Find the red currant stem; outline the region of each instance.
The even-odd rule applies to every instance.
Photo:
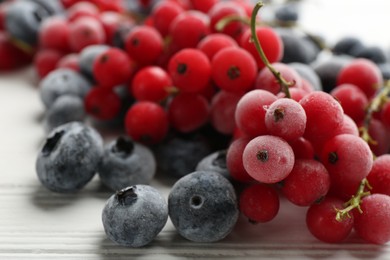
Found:
[[[247,17],[243,17],[239,15],[230,15],[228,16],[223,18],[219,21],[216,23],[215,28],[218,31],[222,31],[229,23],[234,22],[241,22],[247,25],[250,25],[250,21]]]
[[[373,113],[376,112],[380,111],[387,100],[390,93],[390,81],[387,81],[385,84],[371,101],[366,109],[366,112],[365,117],[363,122],[363,126],[358,130],[360,130],[361,138],[370,144],[376,145],[378,143],[370,136],[369,132],[369,128],[372,118]]]
[[[252,39],[256,48],[256,49],[260,56],[263,62],[266,66],[272,73],[277,80],[282,90],[285,94],[287,98],[291,98],[290,92],[289,91],[289,87],[295,84],[295,82],[289,82],[284,79],[279,71],[276,70],[271,64],[267,58],[262,48],[256,32],[256,22],[257,14],[260,9],[263,5],[264,4],[260,1],[258,2],[257,2],[253,9],[251,17],[251,21],[250,26],[252,35]]]
[[[345,203],[344,204],[345,209],[336,209],[336,220],[338,221],[342,221],[347,217],[351,217],[349,213],[351,211],[356,208],[361,213],[363,212],[362,211],[360,207],[360,203],[363,197],[370,195],[370,191],[365,191],[365,188],[372,189],[372,188],[365,177],[361,182],[355,195],[352,196],[350,200]]]
[[[10,37],[10,40],[12,44],[24,52],[31,55],[35,52],[34,48],[30,45],[16,38],[12,37]]]

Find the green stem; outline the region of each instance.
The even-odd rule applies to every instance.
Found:
[[[371,189],[371,187],[368,182],[368,181],[365,177],[361,182],[357,191],[356,194],[351,197],[351,199],[344,204],[345,208],[340,210],[341,209],[336,209],[337,213],[336,216],[336,220],[338,221],[342,221],[347,217],[351,217],[349,213],[351,211],[356,208],[357,208],[360,213],[362,213],[362,211],[360,207],[360,205],[362,198],[368,195],[370,195],[370,191],[365,191],[365,188]]]
[[[240,16],[241,15],[230,15],[226,17],[217,22],[216,26],[215,24],[215,29],[218,31],[222,31],[229,23],[234,22],[239,22],[243,23],[247,25],[250,25],[250,20],[249,22],[248,18]]]
[[[266,67],[269,69],[276,79],[281,87],[282,90],[285,94],[287,98],[291,98],[290,92],[289,91],[289,87],[295,84],[295,82],[289,82],[284,79],[279,71],[276,70],[271,64],[267,58],[262,48],[256,32],[256,20],[258,11],[263,7],[263,3],[261,1],[256,3],[252,12],[251,19],[251,29],[252,39],[256,48],[257,51]]]
[[[376,145],[377,143],[369,134],[369,128],[371,123],[372,117],[374,112],[379,112],[387,100],[390,93],[390,81],[387,81],[384,86],[379,92],[372,100],[366,110],[366,112],[365,117],[363,122],[363,126],[359,129],[361,134],[361,138],[370,144]]]

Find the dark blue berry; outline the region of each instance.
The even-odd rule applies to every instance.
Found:
[[[224,176],[226,178],[230,179],[230,175],[226,164],[226,154],[227,152],[225,148],[224,150],[220,150],[216,151],[209,155],[205,157],[197,164],[196,171],[208,171],[217,172]]]
[[[49,131],[63,124],[74,121],[78,121],[83,122],[86,117],[84,106],[84,101],[80,97],[72,95],[62,95],[56,99],[50,108],[46,112],[46,126]]]
[[[235,191],[231,183],[219,173],[203,171],[197,171],[183,177],[176,182],[172,188],[168,198],[168,202],[169,216],[173,224],[180,235],[189,240],[197,242],[213,242],[218,241],[226,237],[233,229],[238,219],[239,213]]]
[[[59,96],[66,95],[73,95],[83,99],[88,92],[92,86],[90,82],[84,77],[79,73],[70,69],[60,68],[62,69],[57,69],[51,72],[40,82],[39,87],[39,91],[40,97],[42,101],[46,108],[50,108],[55,101]]]
[[[8,33],[14,38],[28,45],[33,46],[37,44],[38,34],[39,28],[42,22],[48,17],[52,15],[48,10],[41,5],[36,3],[36,2],[24,0],[20,0],[11,3],[7,9],[5,16],[5,26]]]
[[[365,47],[364,46],[361,40],[355,37],[345,37],[340,39],[340,40],[336,42],[332,49],[332,52],[337,55],[346,55],[355,56],[357,52],[358,52]]]
[[[194,171],[199,161],[214,151],[206,138],[201,133],[191,133],[189,134],[174,134],[169,136],[160,144],[156,146],[154,150],[157,162],[158,171],[169,177],[179,178]]]
[[[287,23],[294,23],[297,21],[298,21],[299,16],[298,7],[296,4],[284,4],[276,9],[275,12],[275,18],[278,22]]]
[[[354,56],[358,58],[365,58],[370,60],[377,64],[385,63],[387,60],[385,53],[383,49],[377,46],[372,46],[370,47],[365,47],[356,52]]]
[[[96,172],[103,153],[103,142],[102,138],[98,132],[92,128],[80,122],[70,122],[53,129],[48,136],[42,148],[37,157],[36,164],[36,172],[41,183],[47,188],[56,192],[73,192],[81,189],[92,179]]]
[[[156,162],[153,154],[150,148],[138,143],[134,142],[128,138],[124,137],[120,137],[109,143],[105,148],[103,157],[98,169],[98,173],[102,182],[108,187],[114,190],[119,190],[126,187],[138,184],[149,184],[156,172]]]
[[[117,192],[108,199],[102,212],[102,221],[105,232],[108,238],[115,243],[123,246],[134,247],[141,247],[146,245],[153,241],[166,224],[168,217],[168,209],[167,204],[163,196],[153,187],[146,185],[135,185],[123,189]]]

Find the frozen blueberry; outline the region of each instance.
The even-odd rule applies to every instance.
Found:
[[[81,73],[89,79],[92,80],[94,79],[93,74],[93,63],[96,57],[109,48],[109,46],[102,44],[98,44],[94,45],[91,45],[86,47],[80,52],[79,59],[79,65]]]
[[[314,89],[320,91],[322,90],[321,80],[317,74],[311,66],[307,64],[295,62],[287,64],[296,70],[300,76],[310,82]]]
[[[157,162],[158,171],[168,176],[179,178],[194,171],[199,161],[214,151],[206,138],[201,133],[191,133],[189,134],[173,134],[169,136],[160,144],[155,147],[154,151]]]
[[[47,10],[47,12],[51,15],[55,15],[63,13],[64,10],[61,0],[31,0],[39,5],[43,8]]]
[[[66,95],[74,95],[84,99],[85,96],[92,87],[91,83],[84,77],[79,73],[71,69],[61,68],[62,69],[57,69],[51,72],[42,80],[39,85],[39,91],[40,97],[42,101],[46,108],[50,108],[54,102],[59,96]]]
[[[230,179],[230,174],[227,168],[226,161],[226,154],[227,152],[225,148],[224,150],[220,150],[216,151],[205,157],[198,163],[196,167],[196,171],[208,171],[217,172],[224,176],[225,178]]]
[[[117,192],[108,199],[102,211],[102,220],[104,229],[107,236],[113,242],[123,246],[134,247],[141,247],[148,244],[155,239],[167,222],[168,216],[168,209],[167,204],[163,196],[153,187],[146,185],[135,185],[123,189]]]
[[[231,183],[219,173],[215,172],[200,171],[196,171],[179,179],[173,186],[169,194],[168,203],[169,216],[173,224],[180,235],[189,240],[196,242],[216,242],[226,237],[233,229],[237,221],[239,213],[235,191]]]
[[[5,16],[5,26],[7,31],[13,38],[17,39],[26,44],[31,45],[36,45],[37,43],[39,27],[43,20],[52,15],[48,10],[35,2],[32,1],[22,0],[12,2],[8,7]]]
[[[86,117],[86,113],[84,107],[84,102],[80,97],[72,95],[62,95],[55,100],[51,107],[47,110],[46,115],[46,126],[49,131],[61,125],[69,122],[76,121],[83,122]]]
[[[156,162],[153,154],[150,148],[135,142],[126,137],[120,137],[109,143],[105,148],[103,157],[98,169],[98,173],[102,182],[108,187],[116,191],[126,187],[138,184],[149,184],[151,180],[154,176],[156,171]]]
[[[103,142],[102,138],[98,132],[92,128],[80,122],[70,122],[53,129],[48,136],[41,150],[38,155],[36,162],[36,171],[39,179],[44,186],[53,191],[58,192],[73,192],[81,189],[90,181],[95,174],[103,153]]]

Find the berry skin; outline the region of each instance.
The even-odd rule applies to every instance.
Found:
[[[46,126],[49,131],[63,124],[74,121],[78,121],[83,122],[86,117],[86,113],[84,109],[84,102],[80,97],[72,95],[62,95],[56,99],[50,108],[46,112],[45,119],[46,117]]]
[[[264,119],[267,110],[263,108],[273,103],[278,98],[271,93],[267,91],[258,89],[250,91],[243,95],[239,101],[238,101],[235,113],[235,121],[239,129],[245,134],[249,136],[255,137],[259,135],[266,134],[267,131]]]
[[[282,189],[281,189],[286,198],[290,201],[296,205],[301,206],[309,206],[323,198],[327,193],[330,187],[330,177],[328,172],[322,163],[318,162],[313,159],[309,160],[301,160],[303,159],[295,161],[294,167],[289,175],[283,180]]]
[[[119,245],[133,248],[145,246],[154,240],[164,227],[168,219],[168,209],[166,201],[159,191],[152,187],[147,185],[134,185],[123,189],[112,195],[107,201],[102,211],[102,221],[105,232],[108,238],[113,242]]]
[[[221,90],[214,95],[211,101],[210,116],[210,121],[214,128],[220,133],[224,134],[229,135],[233,134],[235,127],[236,129],[236,124],[234,118],[237,105],[242,95]]]
[[[281,87],[275,77],[269,69],[265,67],[265,68],[261,69],[257,75],[254,88],[259,89],[263,89],[269,91],[275,95],[281,92]],[[302,88],[303,84],[301,76],[291,67],[283,63],[273,63],[272,65],[276,70],[280,72],[283,77],[287,82],[292,82],[294,85],[291,86],[298,88]]]
[[[199,94],[181,93],[174,97],[171,101],[168,106],[168,114],[170,125],[175,129],[182,133],[186,133],[194,131],[202,126],[207,123],[209,116],[210,111],[209,104],[205,97]]]
[[[208,12],[215,4],[219,2],[218,0],[190,0],[191,6],[192,4],[193,9],[198,10],[205,13],[209,13]]]
[[[305,132],[305,137],[311,141],[313,139],[326,139],[330,137],[334,136],[336,130],[342,125],[343,121],[343,110],[341,106],[330,94],[320,91],[315,91],[310,93],[300,100],[300,103],[304,109],[306,113],[307,118],[307,122]]]
[[[55,69],[56,69],[57,64],[64,54],[54,49],[40,49],[36,54],[33,61],[35,70],[39,79],[43,78],[48,74]]]
[[[198,49],[205,53],[209,59],[211,61],[215,54],[224,48],[231,47],[238,47],[238,45],[236,41],[230,37],[224,34],[220,33],[212,33],[214,34],[210,34],[205,37],[198,43],[197,48]]]
[[[234,140],[229,146],[227,152],[226,159],[227,167],[229,171],[231,177],[235,180],[242,182],[249,182],[253,181],[253,178],[249,175],[244,167],[243,162],[243,153],[246,146],[252,138],[242,137]]]
[[[371,98],[375,93],[379,87],[383,85],[383,79],[380,70],[376,64],[371,61],[367,59],[361,58],[357,58],[344,67],[339,73],[337,79],[337,86],[346,83],[355,85],[359,88],[365,93],[368,98]]]
[[[320,240],[324,242],[331,243],[338,243],[346,239],[351,232],[354,224],[354,219],[352,214],[350,218],[345,218],[340,221],[336,220],[336,216],[337,212],[336,209],[340,210],[344,208],[344,202],[340,199],[333,197],[327,197],[319,203],[315,203],[310,206],[306,214],[306,223],[309,230],[313,236]]]
[[[199,242],[214,242],[219,241],[226,237],[233,229],[237,221],[239,213],[236,195],[233,187],[230,182],[219,173],[213,172],[197,171],[189,174],[178,180],[173,186],[169,194],[168,201],[169,216],[172,222],[179,234],[190,241]]]
[[[32,61],[33,55],[28,54],[21,49],[17,47],[12,43],[9,34],[3,31],[0,31],[0,71],[10,71],[27,65]]]
[[[212,153],[208,155],[198,162],[198,163],[195,170],[198,171],[208,171],[217,172],[224,176],[225,178],[229,179],[230,177],[229,170],[228,172],[226,160],[227,151],[225,149],[223,150],[219,150]]]
[[[36,162],[36,172],[39,180],[45,187],[52,191],[62,193],[68,193],[77,191],[84,187],[92,178],[96,172],[98,164],[102,157],[103,151],[103,140],[99,133],[94,129],[79,122],[71,122],[60,126],[52,130],[47,137],[45,143],[38,155]]]
[[[379,156],[374,160],[372,168],[370,172],[367,177],[367,179],[369,183],[372,188],[370,191],[372,193],[376,193],[385,194],[390,196],[390,157],[389,153],[384,155]]]
[[[169,33],[169,29],[172,22],[180,13],[184,12],[184,9],[179,5],[172,1],[159,1],[153,8],[151,12],[151,16],[154,22],[154,26],[160,33],[163,37],[167,36]]]
[[[178,134],[176,133],[168,135],[168,137],[156,146],[154,150],[157,162],[158,171],[165,175],[177,179],[195,171],[198,163],[204,158],[212,153],[213,151],[211,144],[202,134],[197,131],[185,134]]]
[[[41,100],[47,109],[51,106],[58,97],[67,94],[74,95],[84,99],[84,98],[91,88],[91,84],[80,74],[72,70],[68,69],[56,69],[48,74],[44,79],[40,81],[39,86],[39,92]]]
[[[209,24],[209,17],[205,14],[199,11],[193,10],[183,12],[176,17],[171,23],[169,33],[172,39],[172,43],[180,49],[189,48],[196,48],[200,40],[201,40],[210,33]]]
[[[238,47],[228,47],[217,52],[214,56],[211,62],[212,78],[216,85],[222,89],[226,91],[237,93],[244,93],[253,88],[253,86],[257,73],[257,68],[255,60],[250,53],[243,49]]]
[[[340,84],[329,93],[333,96],[339,101],[343,109],[344,113],[351,117],[357,123],[363,120],[365,115],[365,110],[368,104],[368,100],[364,92],[359,88],[354,85],[350,84]]]
[[[84,99],[84,103],[85,111],[90,115],[97,119],[102,120],[110,120],[115,118],[119,113],[121,109],[122,102],[119,96],[111,89],[98,86],[100,87],[95,87],[90,90],[87,94]]]
[[[199,92],[207,87],[209,83],[211,74],[211,67],[210,62],[205,54],[198,50],[190,48],[185,49],[181,50],[174,54],[169,61],[168,66],[168,72],[172,80],[174,85],[180,90],[186,92]]]
[[[274,63],[280,61],[283,56],[283,43],[280,37],[273,28],[267,27],[256,27],[256,33],[260,42],[262,48],[266,56],[270,63]],[[251,30],[248,28],[243,34],[240,39],[239,45],[250,53],[255,59],[257,63],[258,68],[261,69],[265,67],[265,65],[261,59],[259,54],[258,54],[254,44],[251,40]]]
[[[269,134],[281,137],[287,141],[291,141],[295,140],[300,137],[302,137],[305,131],[306,123],[306,114],[303,108],[298,102],[291,99],[282,98],[273,102],[267,109],[265,116],[265,124],[269,133]]]
[[[98,173],[102,183],[111,189],[117,191],[129,186],[140,184],[149,184],[156,172],[156,161],[152,152],[149,148],[141,144],[134,142],[128,138],[124,137],[118,137],[117,139],[108,143],[104,149],[103,157],[98,168]]]
[[[278,137],[267,135],[262,135],[254,138],[247,144],[242,155],[243,159],[243,164],[245,169],[251,177],[260,182],[267,183],[276,183],[283,180],[289,175],[293,168],[295,159],[293,151],[290,145],[284,140]]]
[[[58,16],[53,16],[44,20],[41,25],[39,31],[38,35],[39,39],[38,38],[39,45],[43,48],[55,49],[61,52],[69,52],[69,45],[68,41],[69,35],[69,27],[68,23],[65,18]]]
[[[111,88],[121,84],[127,84],[131,77],[134,72],[135,64],[133,60],[122,50],[118,48],[113,47],[106,50],[98,55],[95,59],[93,63],[93,76],[99,86]]]
[[[139,25],[131,29],[131,30],[125,39],[125,49],[128,55],[136,62],[139,67],[141,67],[154,64],[163,53],[163,38],[157,30],[152,27],[144,25]]]
[[[169,94],[169,90],[172,86],[172,80],[168,74],[165,70],[159,67],[155,66],[148,66],[138,71],[134,76],[131,84],[129,88],[136,100],[143,100],[156,102],[160,102],[167,98]]]
[[[91,45],[100,44],[104,44],[106,40],[105,32],[101,24],[97,19],[90,17],[82,17],[69,24],[69,43],[70,47],[73,52],[78,52],[82,51],[86,47]]]
[[[140,101],[131,106],[127,112],[125,118],[125,128],[127,133],[133,140],[138,141],[145,144],[155,144],[162,141],[165,137],[168,131],[169,126],[167,114],[161,106],[153,102],[147,101]]]
[[[56,65],[56,68],[65,68],[74,70],[76,72],[80,72],[79,59],[79,54],[74,53],[70,53],[63,56],[59,59]]]
[[[99,44],[95,45],[91,45],[84,48],[83,48],[79,54],[79,64],[81,73],[87,77],[93,80],[93,67],[95,59],[102,53],[106,51],[110,47],[107,45],[102,44]]]
[[[354,195],[359,186],[360,182],[369,174],[373,164],[373,158],[372,153],[367,143],[362,139],[360,137],[348,134],[341,134],[329,139],[324,146],[321,155],[321,161],[327,169],[330,175],[332,183],[331,190],[337,194],[342,198],[347,198]]]
[[[390,241],[390,196],[382,194],[373,194],[363,198],[360,204],[360,206],[362,213],[358,212],[354,212],[354,228],[357,234],[367,242],[378,244],[384,244]]]
[[[239,203],[240,207],[240,211],[244,216],[248,218],[250,222],[255,223],[263,223],[268,222],[275,218],[279,210],[280,203],[279,200],[279,196],[276,190],[272,186],[264,184],[259,183],[253,184],[247,187],[241,192],[240,197]]]

